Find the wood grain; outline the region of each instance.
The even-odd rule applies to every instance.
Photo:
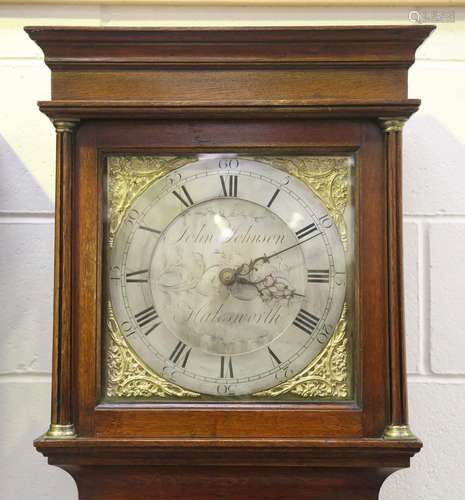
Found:
[[[72,180],[74,159],[73,148],[73,130],[76,123],[71,121],[63,122],[59,121],[55,123],[56,129],[56,185],[55,218],[54,267],[54,306],[53,339],[52,386],[51,425],[69,426],[73,424],[72,407],[72,335],[72,301],[73,229],[73,184]]]
[[[40,437],[34,444],[52,463],[66,469],[76,479],[81,499],[241,499],[246,498],[339,500],[350,495],[358,500],[375,500],[383,480],[396,469],[409,466],[409,460],[421,447],[419,440],[385,440],[382,433],[388,424],[404,425],[407,421],[404,351],[401,212],[401,134],[381,131],[378,118],[407,118],[418,109],[419,100],[407,99],[407,72],[417,48],[434,28],[422,26],[164,29],[30,27],[25,30],[39,44],[52,71],[52,101],[40,102],[40,109],[54,120],[80,120],[74,147],[69,133],[57,141],[57,217],[52,422],[74,422],[79,437],[67,441]],[[102,328],[104,301],[105,155],[112,152],[154,154],[184,154],[219,151],[265,154],[353,154],[355,159],[355,212],[354,361],[355,399],[344,403],[246,402],[149,402],[142,404],[105,403],[102,397]]]
[[[388,208],[387,215],[388,237],[388,272],[389,280],[388,295],[389,345],[390,381],[391,395],[390,399],[391,411],[391,425],[403,425],[408,424],[406,368],[404,313],[403,260],[402,250],[403,246],[403,239],[402,222],[403,218],[402,203],[402,131],[387,131],[386,133],[385,154],[385,159],[387,170],[387,182]]]
[[[348,495],[359,500],[377,500],[379,488],[385,479],[394,470],[386,467],[381,469],[363,468],[320,468],[286,467],[272,468],[254,467],[196,466],[172,467],[161,465],[155,468],[144,466],[135,467],[130,465],[115,466],[63,466],[75,478],[78,488],[80,500],[146,500],[150,499],[201,500],[240,500],[249,499],[272,500],[302,499],[311,500],[346,500]]]
[[[317,99],[289,100],[281,99],[277,101],[260,99],[256,100],[217,101],[214,104],[208,101],[176,100],[167,101],[107,100],[102,101],[86,100],[65,100],[43,101],[39,102],[40,110],[52,119],[62,116],[75,117],[90,119],[94,118],[159,119],[169,118],[198,119],[256,119],[257,115],[264,119],[282,118],[286,119],[293,118],[312,119],[325,118],[368,118],[409,116],[418,110],[420,101],[415,99],[396,101],[365,101],[344,98],[343,100],[327,99],[329,100]]]

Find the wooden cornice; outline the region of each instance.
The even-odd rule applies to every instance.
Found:
[[[396,65],[407,67],[413,63],[415,51],[435,27],[427,25],[412,26],[366,26],[266,28],[106,28],[78,27],[25,27],[29,35],[44,51],[46,64],[52,69],[78,68],[82,69],[115,68],[125,67],[129,69],[157,67],[185,68],[192,67],[220,68],[233,67],[238,68],[262,66],[310,67],[330,65],[346,66],[357,65],[389,66]]]
[[[435,27],[422,25],[418,26],[367,26],[268,28],[104,28],[78,27],[27,27],[26,32],[43,49],[46,64],[52,69],[52,101],[39,104],[42,110],[53,119],[111,117],[115,118],[224,117],[251,117],[258,111],[269,117],[353,117],[408,116],[418,108],[418,101],[407,100],[407,72],[414,59],[416,49]]]

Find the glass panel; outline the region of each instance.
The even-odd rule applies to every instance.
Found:
[[[232,154],[204,154],[190,157],[162,156],[116,155],[107,157],[108,221],[106,235],[106,287],[104,338],[104,401],[231,400],[257,402],[282,400],[305,402],[351,400],[353,392],[352,356],[354,232],[354,158],[350,156],[322,156],[254,157]]]

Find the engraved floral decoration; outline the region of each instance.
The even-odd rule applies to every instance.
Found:
[[[345,304],[338,324],[330,340],[325,348],[312,362],[308,367],[292,378],[270,389],[256,393],[254,396],[261,397],[275,397],[289,393],[308,399],[346,399],[351,396],[351,387],[349,383],[349,341],[347,333],[347,304]]]
[[[106,354],[107,379],[106,384],[106,397],[141,398],[158,397],[162,398],[173,397],[198,397],[199,394],[185,389],[157,375],[142,363],[129,347],[116,321],[110,304],[108,304],[107,319],[108,343]]]
[[[346,303],[332,337],[321,353],[302,371],[290,379],[270,389],[257,393],[253,396],[272,398],[287,394],[310,400],[321,399],[343,400],[352,397],[350,334],[347,321],[348,307]],[[107,322],[106,375],[106,397],[133,398],[193,398],[201,396],[170,382],[156,374],[133,353],[121,331],[113,314],[110,303],[108,305]],[[313,156],[298,156],[294,157],[277,157],[249,158],[282,170],[299,179],[317,195],[324,204],[339,232],[345,251],[348,252],[348,237],[344,214],[350,200],[350,171],[351,159],[346,156],[337,157]],[[108,175],[109,219],[108,242],[110,249],[116,233],[135,198],[141,194],[154,182],[175,169],[195,161],[194,157],[126,156],[110,156],[108,160]]]

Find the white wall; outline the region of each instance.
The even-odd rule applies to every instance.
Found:
[[[47,466],[44,459],[32,449],[32,440],[48,428],[52,322],[51,312],[54,163],[54,131],[48,120],[37,111],[35,101],[49,98],[50,73],[41,60],[41,52],[22,31],[22,26],[43,24],[92,25],[228,25],[408,23],[408,9],[229,8],[81,6],[2,6],[0,10],[0,378],[0,498],[7,500],[77,499],[76,489],[70,477],[60,470]],[[381,500],[463,500],[465,481],[465,311],[464,303],[465,257],[465,9],[455,9],[456,22],[441,25],[418,53],[418,60],[410,74],[410,96],[423,99],[422,109],[407,124],[405,132],[405,252],[410,408],[412,428],[425,442],[424,450],[412,461],[412,469],[394,474],[383,486]]]

